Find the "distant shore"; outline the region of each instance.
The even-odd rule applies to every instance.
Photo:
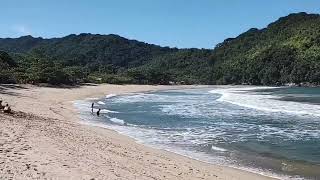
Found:
[[[13,110],[18,112],[14,115],[6,115],[0,114],[1,125],[0,130],[1,135],[0,140],[0,177],[18,179],[52,178],[59,179],[141,179],[173,179],[205,179],[209,180],[218,179],[232,180],[265,179],[273,179],[264,176],[236,169],[209,164],[195,160],[162,150],[155,149],[136,143],[130,138],[119,134],[112,130],[79,124],[78,114],[73,105],[73,101],[89,98],[103,97],[108,94],[118,94],[150,91],[170,89],[206,87],[207,86],[165,86],[135,85],[111,85],[107,84],[97,85],[93,84],[85,86],[64,88],[39,87],[28,85],[0,85],[0,98],[11,105]]]

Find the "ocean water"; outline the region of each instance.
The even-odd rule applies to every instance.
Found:
[[[80,115],[85,123],[101,126],[115,130],[121,133],[134,138],[139,142],[153,147],[167,150],[210,163],[225,165],[284,179],[320,179],[320,88],[283,88],[261,87],[237,87],[219,88],[213,87],[211,88],[176,90],[120,95],[122,96],[108,95],[102,99],[92,99],[84,101],[76,101],[74,105],[80,109]],[[95,108],[102,108],[100,118],[90,113],[91,102],[95,102]]]

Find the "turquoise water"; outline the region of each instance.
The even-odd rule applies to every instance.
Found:
[[[79,108],[83,107],[82,116],[86,121],[108,127],[132,137],[145,144],[171,151],[204,161],[241,168],[257,172],[261,172],[286,178],[301,178],[316,179],[320,177],[320,88],[237,88],[214,88],[175,90],[114,96],[98,100],[93,100],[98,108],[104,109],[100,117],[92,116],[88,110],[91,103],[82,104],[78,103]]]

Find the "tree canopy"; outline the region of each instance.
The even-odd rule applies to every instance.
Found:
[[[281,18],[262,29],[253,28],[235,38],[229,38],[212,49],[183,49],[164,47],[128,39],[113,34],[109,35],[89,34],[70,35],[62,38],[45,39],[28,36],[17,38],[8,38],[0,39],[0,83],[27,83],[74,84],[84,82],[92,82],[154,84],[167,84],[171,82],[183,82],[189,84],[234,84],[279,85],[290,83],[309,83],[319,85],[320,81],[320,14],[295,13]]]

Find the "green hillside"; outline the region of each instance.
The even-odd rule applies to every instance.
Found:
[[[292,14],[286,17],[281,18],[277,21],[268,25],[268,27],[260,30],[256,29],[251,29],[236,38],[226,40],[214,49],[212,59],[215,61],[214,74],[216,81],[223,84],[234,83],[265,84],[269,85],[306,82],[319,84],[320,80],[320,16],[312,14],[300,13],[296,14]]]
[[[129,83],[150,84],[166,84],[170,81],[177,82],[184,82],[190,84],[235,84],[280,85],[288,83],[303,83],[319,85],[320,81],[320,15],[315,14],[297,13],[283,17],[262,29],[251,29],[235,38],[230,38],[219,44],[213,49],[182,49],[163,47],[121,37],[117,35],[105,35],[89,34],[71,35],[61,38],[44,39],[27,36],[16,38],[10,38],[0,39],[1,60],[0,65],[1,77],[0,82],[32,83],[71,84],[87,82]],[[4,61],[3,59],[9,59],[10,63]]]

